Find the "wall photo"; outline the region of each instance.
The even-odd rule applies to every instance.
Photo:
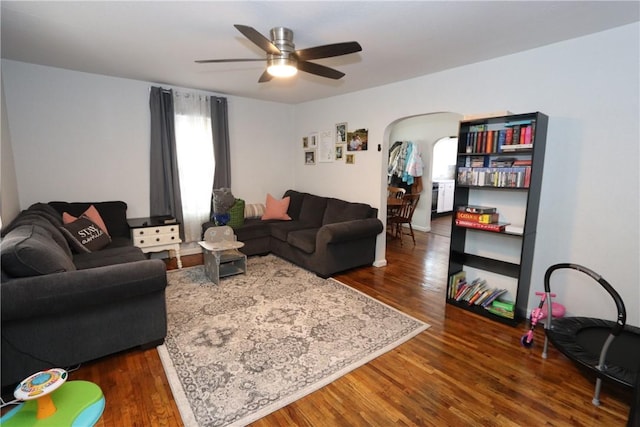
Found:
[[[368,148],[368,129],[359,129],[347,133],[347,147],[348,151],[366,151]]]

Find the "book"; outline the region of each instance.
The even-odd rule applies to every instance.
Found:
[[[514,311],[511,311],[505,310],[501,308],[493,306],[489,306],[485,308],[490,312],[498,316],[500,316],[506,318],[512,319],[516,316],[515,315]]]
[[[517,151],[530,150],[533,148],[533,144],[529,143],[530,144],[524,144],[516,143],[514,142],[513,144],[501,146],[501,150],[504,152],[512,152]]]
[[[493,301],[497,299],[502,294],[506,293],[506,289],[493,289],[491,294],[485,299],[483,300],[481,305],[486,308],[486,307],[491,305]]]
[[[486,224],[493,223],[497,223],[499,219],[499,213],[482,214],[472,213],[461,211],[456,212],[456,219],[471,221]]]
[[[493,167],[510,167],[514,165],[517,160],[516,158],[512,157],[499,157],[492,159],[490,162],[490,166]]]
[[[511,301],[504,301],[496,299],[492,302],[491,306],[498,307],[502,308],[506,310],[513,311],[515,306],[515,303]]]
[[[497,209],[494,207],[490,207],[474,205],[464,205],[459,207],[458,206],[457,211],[473,213],[482,214],[487,214],[496,213]]]
[[[463,286],[466,282],[466,271],[461,271],[450,276],[449,283],[449,288],[448,297],[454,299],[458,291],[459,287]]]
[[[492,223],[488,224],[471,221],[456,219],[455,224],[460,227],[470,228],[488,231],[497,232],[501,232],[505,231],[505,227],[510,223]]]

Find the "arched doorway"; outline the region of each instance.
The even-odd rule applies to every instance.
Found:
[[[395,141],[413,141],[420,148],[423,164],[422,189],[420,201],[414,214],[412,224],[414,229],[422,231],[430,231],[432,196],[432,187],[434,167],[434,147],[436,143],[444,138],[448,139],[453,135],[457,135],[459,123],[463,116],[457,113],[443,112],[438,112],[401,118],[390,124],[388,130],[388,142],[387,147],[392,147]],[[388,170],[388,156],[384,156],[385,170]],[[444,165],[444,169],[451,169],[449,165]],[[444,161],[449,162],[448,157]]]

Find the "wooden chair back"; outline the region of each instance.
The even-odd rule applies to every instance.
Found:
[[[406,194],[406,190],[403,188],[398,187],[388,186],[388,198],[394,198],[401,199]]]

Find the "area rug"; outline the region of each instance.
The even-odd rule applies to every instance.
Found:
[[[222,279],[219,285],[215,285],[206,277],[202,265],[168,272],[167,302],[168,334],[159,352],[185,426],[241,426],[256,420],[318,389],[397,346],[425,330],[430,326],[332,279],[325,280],[273,255],[249,258],[248,273]]]

